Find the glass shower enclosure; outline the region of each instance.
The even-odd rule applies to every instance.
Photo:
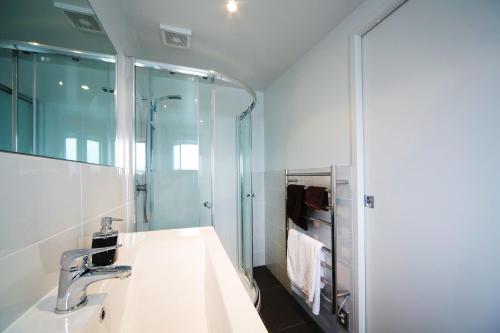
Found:
[[[152,68],[136,67],[135,150],[136,162],[136,214],[138,231],[207,226],[212,224],[211,204],[212,198],[212,153],[211,80],[199,77]]]
[[[247,110],[240,115],[237,122],[238,153],[239,205],[238,231],[239,251],[239,265],[241,272],[240,276],[243,281],[252,300],[258,309],[260,306],[260,292],[258,287],[253,278],[253,199],[255,196],[252,189],[252,122],[251,111]]]
[[[136,193],[136,221],[137,231],[161,230],[215,225],[216,232],[218,232],[217,223],[213,223],[212,210],[214,157],[214,121],[217,110],[216,105],[215,90],[222,85],[240,88],[249,93],[252,101],[245,111],[236,109],[231,111],[234,116],[239,115],[235,120],[234,135],[238,149],[231,156],[225,155],[228,160],[234,157],[235,165],[234,173],[225,176],[238,178],[234,202],[225,202],[225,206],[233,204],[234,211],[238,211],[238,216],[234,216],[234,222],[237,226],[238,258],[237,267],[243,284],[255,305],[259,305],[259,291],[253,279],[253,242],[252,203],[253,199],[252,184],[252,132],[251,113],[256,101],[255,92],[242,83],[211,71],[195,73],[190,69],[179,69],[178,66],[149,63],[145,66],[142,62],[136,62],[135,73],[135,171]],[[233,247],[224,244],[226,249]],[[230,219],[223,223],[232,223]],[[228,105],[234,105],[230,103],[220,103]]]
[[[253,206],[252,202],[253,197],[252,186],[252,168],[251,153],[252,147],[251,134],[251,113],[243,113],[238,120],[238,170],[240,203],[239,212],[239,233],[240,265],[245,275],[251,280],[253,276],[253,245],[252,241],[253,237],[252,223],[253,215]]]

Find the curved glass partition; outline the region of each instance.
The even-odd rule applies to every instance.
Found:
[[[215,72],[142,61],[137,61],[135,65],[135,144],[136,218],[138,231],[193,227],[214,225],[225,248],[240,273],[241,279],[253,301],[258,305],[259,293],[253,279],[253,236],[252,149],[251,112],[256,103],[256,96],[253,90],[243,83]]]

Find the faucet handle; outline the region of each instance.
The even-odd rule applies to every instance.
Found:
[[[118,244],[113,246],[99,248],[85,249],[75,249],[66,251],[62,253],[60,263],[62,270],[74,270],[79,269],[87,265],[89,259],[92,255],[103,252],[116,249],[122,246],[122,244]]]

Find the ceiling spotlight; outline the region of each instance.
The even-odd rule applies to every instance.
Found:
[[[63,86],[63,81],[59,81],[58,84],[61,86]]]
[[[238,4],[237,2],[233,0],[229,0],[226,5],[226,8],[228,12],[233,13],[237,11],[238,9]]]
[[[81,89],[85,90],[89,90],[89,86],[85,85],[81,85]]]

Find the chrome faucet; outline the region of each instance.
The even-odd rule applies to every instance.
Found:
[[[89,264],[90,257],[94,254],[103,252],[119,248],[121,244],[114,246],[89,249],[78,249],[66,251],[62,253],[60,262],[61,268],[60,272],[58,292],[55,313],[62,314],[66,314],[85,306],[88,300],[86,291],[88,286],[93,283],[106,279],[116,278],[125,279],[131,275],[131,266],[112,266],[94,267]]]

